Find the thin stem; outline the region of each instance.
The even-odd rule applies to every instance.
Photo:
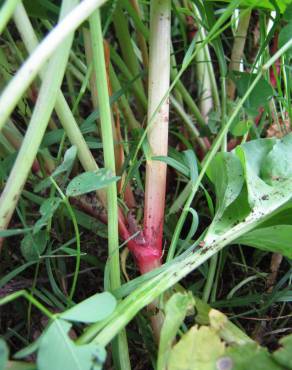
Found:
[[[90,18],[90,26],[92,43],[93,61],[93,67],[96,77],[96,82],[98,89],[98,98],[100,110],[100,118],[104,152],[104,157],[105,167],[110,170],[115,174],[115,167],[114,148],[110,106],[109,99],[107,80],[103,43],[102,32],[100,24],[100,16],[98,10]],[[118,248],[118,220],[117,191],[116,184],[114,183],[107,188],[107,201],[108,219],[109,253],[112,257],[110,263],[111,289],[116,289],[116,287],[120,286],[120,274]]]
[[[47,317],[53,320],[56,317],[52,313],[37,300],[25,290],[20,290],[16,292],[15,292],[0,299],[0,306],[7,304],[21,297],[24,297],[40,311],[44,313]]]
[[[76,146],[78,150],[78,156],[83,168],[87,171],[97,171],[98,167],[94,158],[90,151],[82,134],[71,110],[60,89],[58,92],[55,109],[59,119],[72,145]],[[14,16],[14,21],[28,51],[31,55],[38,44],[38,41],[33,28],[22,4],[19,4],[16,9]],[[97,192],[100,199],[104,206],[106,203],[105,191],[101,190]],[[40,70],[40,75],[43,80],[44,77],[44,70]]]
[[[0,34],[2,33],[11,17],[17,5],[17,3],[21,0],[6,0],[4,4],[2,6],[0,10]]]
[[[243,54],[249,23],[251,14],[251,10],[244,11],[240,11],[238,26],[234,38],[234,42],[232,50],[230,63],[229,68],[230,71],[240,71],[240,66]],[[230,79],[228,79],[227,88],[227,95],[230,100],[233,100],[235,96],[235,92],[236,88],[234,82]]]
[[[63,43],[61,48],[59,48],[51,59],[48,65],[31,120],[16,160],[0,198],[0,229],[4,229],[7,227],[19,198],[40,145],[44,134],[56,100],[58,90],[62,82],[74,34],[70,34]],[[71,8],[77,4],[78,0],[71,1],[69,0],[64,0],[62,4],[61,13],[61,17]],[[4,102],[0,99],[0,104]]]
[[[0,131],[19,100],[23,94],[47,60],[67,37],[71,37],[76,28],[90,16],[94,10],[106,2],[106,0],[84,0],[81,4],[76,6],[48,35],[41,43],[35,51],[22,66],[3,92],[0,99]]]
[[[116,35],[119,41],[119,46],[120,46],[123,59],[128,67],[133,76],[138,76],[141,72],[139,66],[139,62],[137,57],[135,54],[131,37],[128,26],[128,22],[123,11],[121,2],[117,2],[117,4],[113,18],[113,21]],[[134,83],[140,91],[144,91],[143,83],[140,76]],[[142,111],[143,113],[143,107],[141,107]]]
[[[89,19],[91,35],[93,60],[93,69],[95,74],[98,91],[98,100],[100,112],[100,117],[104,154],[105,168],[110,169],[114,175],[116,172],[115,166],[114,145],[109,95],[105,59],[102,30],[99,10],[96,10]],[[118,213],[117,190],[117,185],[113,183],[107,187],[107,204],[108,226],[108,246],[110,277],[110,288],[113,290],[119,288],[121,284],[120,277],[119,245],[118,224]],[[117,354],[120,367],[126,370],[131,368],[128,352],[127,340],[125,330],[118,334],[117,340],[113,344]]]

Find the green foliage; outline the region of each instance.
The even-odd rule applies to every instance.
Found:
[[[113,312],[116,306],[116,301],[114,296],[107,292],[103,292],[105,293],[96,294],[86,299],[80,303],[74,306],[60,315],[61,318],[70,321],[76,322],[91,323],[103,320]]]
[[[34,226],[34,233],[37,233],[41,228],[47,224],[57,210],[59,206],[62,201],[61,198],[54,197],[50,197],[43,202],[40,208],[40,210],[41,218],[39,219],[38,220]]]
[[[96,172],[86,172],[82,174],[77,176],[72,180],[70,182],[67,187],[66,192],[66,196],[70,197],[85,194],[99,189],[104,188],[115,182],[119,180],[119,177],[113,176],[111,171],[106,169],[100,169]]]
[[[96,370],[101,369],[101,366],[105,359],[106,354],[103,348],[93,344],[78,346],[69,338],[68,333],[71,327],[71,324],[58,318],[51,323],[49,327],[43,335],[39,343],[37,362],[37,366],[38,370],[50,370],[53,368],[56,370],[88,370],[92,369]]]
[[[8,357],[9,353],[8,348],[5,342],[1,337],[0,340],[0,370],[4,370],[6,366],[7,360],[8,362]]]
[[[292,369],[292,358],[291,354],[292,346],[292,336],[290,333],[290,335],[283,337],[285,338],[280,339],[279,343],[281,346],[281,348],[274,352],[273,355],[274,360],[275,360],[282,366],[287,368],[288,369]]]
[[[26,92],[28,72],[20,79],[15,94],[22,90],[24,97],[10,95],[9,102],[17,107],[8,123],[16,126],[11,139],[3,127],[0,139],[0,177],[2,189],[0,204],[5,200],[7,178],[12,167],[17,175],[27,172],[20,181],[11,182],[16,191],[7,207],[17,208],[8,230],[0,229],[0,237],[8,238],[1,249],[0,290],[1,302],[10,304],[0,325],[9,330],[5,338],[13,347],[39,336],[36,341],[17,353],[14,358],[25,358],[37,352],[37,370],[100,370],[106,358],[104,346],[119,336],[119,344],[114,342],[109,353],[122,365],[116,369],[129,370],[125,328],[131,320],[137,318],[135,325],[127,327],[133,358],[146,363],[146,345],[156,369],[240,370],[254,368],[272,370],[291,369],[291,336],[280,340],[281,348],[273,353],[256,344],[224,315],[184,290],[182,286],[205,298],[205,287],[209,283],[211,303],[230,314],[246,311],[255,316],[269,315],[272,302],[285,315],[291,301],[289,259],[281,267],[279,280],[271,294],[264,292],[256,277],[266,278],[259,261],[271,251],[292,259],[291,237],[292,229],[292,138],[248,140],[265,136],[270,123],[284,131],[282,123],[291,121],[291,47],[280,60],[277,87],[271,88],[269,81],[269,71],[262,68],[273,53],[274,37],[279,30],[279,48],[291,40],[292,0],[172,1],[172,81],[169,150],[167,156],[152,156],[144,124],[148,103],[148,61],[150,21],[149,2],[138,1],[138,12],[129,0],[114,1],[102,8],[103,30],[94,31],[98,22],[93,17],[91,31],[84,22],[75,36],[62,85],[51,88],[49,78],[43,91],[55,90],[52,99],[39,101],[39,94],[43,87],[41,79],[34,81]],[[124,236],[118,241],[116,204],[133,241],[142,240],[143,234],[136,236],[132,231],[142,231],[143,201],[136,196],[137,206],[131,212],[127,197],[129,188],[142,195],[145,189],[145,164],[151,160],[162,161],[170,167],[166,200],[167,215],[163,245],[164,251],[176,236],[178,241],[165,264],[144,276],[136,278],[132,261],[123,257],[123,268],[132,280],[119,287],[120,274],[118,248],[124,247]],[[72,4],[78,1],[24,0],[25,9],[33,20],[32,29],[24,13],[15,15],[1,34],[0,72],[3,92],[19,73],[29,52],[39,57],[35,37],[41,40],[54,31],[61,4]],[[227,73],[232,44],[236,41],[237,15],[249,14],[247,7],[256,7],[256,24],[250,23],[241,62],[244,72],[229,71],[236,85],[236,100],[231,101],[227,92],[230,77]],[[94,196],[90,197],[93,217],[86,214],[87,207],[70,206],[68,198],[110,187],[107,198],[113,216],[110,220],[112,232],[106,233],[107,226],[100,222]],[[145,306],[154,301],[164,315],[157,356]],[[8,349],[0,339],[0,369],[36,369],[34,364],[12,361],[7,363]],[[35,127],[40,145],[33,153],[27,143],[19,149],[31,126],[29,121],[38,112]],[[234,136],[249,141],[231,152],[226,152],[227,141]],[[203,70],[209,99],[202,98],[198,89],[199,69]],[[236,248],[223,248],[234,243],[259,249],[246,261],[247,248],[240,247],[240,253],[233,253]],[[106,169],[114,167],[114,158],[119,166],[122,190],[116,195],[116,182],[120,179]],[[104,286],[111,286],[114,295],[106,292],[86,298],[89,292],[102,290]],[[99,122],[108,107],[104,125],[108,135],[100,135]],[[187,221],[173,233],[179,214],[187,215]],[[133,48],[132,56],[119,54],[125,44]],[[93,87],[92,69],[104,83]],[[49,317],[49,323],[44,330],[38,322],[43,323],[42,313]],[[113,18],[124,32],[117,34],[112,26]],[[76,14],[76,21],[87,22],[90,11],[87,17]],[[271,331],[280,327],[279,320],[271,321]],[[62,28],[51,41],[59,41],[63,36]],[[115,283],[112,287],[108,273],[110,264]],[[24,153],[21,166],[16,159],[21,149]],[[100,45],[92,61],[90,38],[94,49]],[[42,65],[35,59],[34,77]],[[51,70],[51,80],[64,69]],[[58,53],[59,42],[46,58]],[[256,78],[258,82],[251,93],[246,93]],[[92,68],[105,61],[107,68]],[[19,322],[9,317],[10,307]],[[136,65],[139,73],[133,73],[129,65]],[[1,205],[2,219],[9,213]],[[50,126],[46,131],[43,123],[50,118]],[[210,99],[213,103],[204,111],[203,106]],[[260,108],[265,110],[257,127]],[[198,35],[201,30],[207,31],[198,42]],[[111,167],[104,161],[105,157],[112,159]],[[103,59],[103,37],[107,40]],[[46,115],[49,104],[54,113]],[[0,104],[7,115],[1,95]],[[32,172],[27,161],[34,162]],[[232,274],[224,275],[232,266]],[[96,98],[105,98],[97,105]],[[203,50],[204,59],[197,58]],[[136,220],[130,224],[134,212]],[[109,243],[113,247],[106,253]],[[191,276],[178,285],[191,272]],[[276,10],[276,17],[269,10]],[[184,77],[179,71],[185,69]],[[98,169],[97,164],[107,168]],[[219,255],[209,261],[219,251]]]
[[[274,5],[272,1],[268,0],[242,0],[240,3],[241,6],[251,7],[260,8],[264,8],[274,10],[276,10]],[[286,8],[290,3],[291,5],[291,0],[276,0],[276,5],[280,8],[281,12],[284,12]],[[220,0],[218,1],[227,2],[231,2],[231,0]],[[206,0],[209,1],[215,1],[213,0]]]
[[[51,181],[50,177],[56,178],[58,179],[62,174],[63,181],[64,183],[71,171],[75,160],[77,155],[77,150],[76,146],[73,146],[70,148],[65,152],[63,161],[54,171],[51,175],[51,176],[45,179],[37,184],[34,189],[35,192],[39,192],[45,189],[51,185]]]
[[[236,240],[237,243],[246,245],[261,249],[267,251],[280,253],[292,259],[292,247],[291,241],[292,225],[277,225],[269,227],[260,227],[242,236]]]
[[[283,17],[287,22],[288,20],[288,22],[292,20],[292,3],[290,3],[287,7],[283,15]]]
[[[272,97],[274,93],[273,89],[269,83],[262,77],[256,85],[246,101],[244,105],[250,114],[257,116],[259,108],[266,105],[271,97]],[[231,76],[235,83],[237,88],[238,95],[242,97],[244,96],[249,86],[250,86],[257,76],[257,74],[253,74],[245,72],[234,72],[233,70]]]
[[[278,370],[291,369],[291,356],[292,344],[291,335],[284,337],[280,342],[282,347],[271,354],[266,348],[260,346],[249,338],[248,341],[240,339],[242,334],[240,330],[234,331],[229,326],[229,322],[226,317],[218,311],[212,310],[208,312],[210,317],[209,326],[194,326],[184,334],[177,344],[174,345],[171,351],[168,364],[168,369],[175,370],[247,370],[251,368],[258,370]],[[212,312],[216,313],[217,320],[213,315]],[[234,337],[230,336],[232,332],[236,335]],[[223,328],[228,326],[228,330]]]
[[[217,204],[216,211],[217,215],[221,215],[224,211],[239,195],[241,191],[244,181],[243,174],[243,170],[239,158],[233,153],[219,153],[214,159],[211,164],[209,168],[209,174],[211,181],[213,181],[215,185]]]
[[[282,139],[277,141],[271,150],[264,159],[261,168],[261,176],[263,180],[267,183],[272,186],[283,181],[287,180],[292,177],[292,154],[291,150],[292,144],[292,135],[287,135]]]
[[[22,239],[21,244],[21,252],[23,256],[28,262],[37,261],[43,252],[45,251],[47,243],[47,235],[46,231],[39,231],[35,234],[29,233]]]
[[[196,370],[210,370],[214,369],[214,364],[217,359],[224,354],[224,344],[216,334],[216,332],[211,328],[203,326],[199,328],[194,325],[173,348],[170,355],[168,366],[168,370],[187,370],[191,369]]]
[[[248,133],[249,130],[252,126],[253,122],[249,120],[244,120],[236,122],[236,124],[231,128],[231,132],[233,136],[238,137],[244,136],[244,135]]]
[[[209,175],[215,186],[218,204],[215,217],[207,233],[208,239],[223,237],[231,232],[235,235],[240,233],[239,241],[260,249],[281,253],[288,257],[292,256],[289,237],[290,226],[281,225],[277,219],[277,214],[283,205],[291,199],[292,183],[291,161],[289,161],[291,154],[292,134],[281,140],[271,139],[261,139],[249,142],[240,146],[233,153],[220,153],[215,157],[210,166]],[[263,221],[273,217],[273,227],[261,229],[260,225]],[[271,237],[267,242],[267,234]]]
[[[157,360],[157,370],[163,370],[166,366],[172,345],[172,344],[175,339],[177,332],[179,328],[183,322],[186,315],[189,307],[192,302],[193,298],[189,295],[180,293],[175,293],[167,302],[165,306],[165,317],[161,331],[160,337],[158,357]]]
[[[287,42],[291,40],[292,34],[292,21],[290,21],[290,23],[283,28],[281,30],[279,34],[279,47],[280,47],[284,46]],[[286,55],[290,58],[292,57],[292,47],[286,51]]]
[[[217,363],[228,361],[231,365],[230,369],[239,370],[245,370],[250,369],[251,363],[254,370],[259,370],[263,369],[272,370],[279,370],[283,368],[275,363],[272,358],[267,349],[261,347],[255,343],[252,344],[247,344],[242,346],[236,347],[232,347],[228,348],[223,358],[219,359]]]

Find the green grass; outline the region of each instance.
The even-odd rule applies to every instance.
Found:
[[[291,326],[291,206],[292,150],[290,137],[292,115],[291,110],[291,4],[284,13],[285,1],[271,13],[272,2],[261,1],[259,5],[239,0],[225,2],[177,0],[170,2],[124,0],[107,2],[100,0],[19,2],[6,0],[0,9],[1,48],[0,53],[1,92],[0,99],[0,177],[2,192],[0,198],[0,299],[1,311],[0,370],[9,356],[11,369],[17,369],[21,360],[24,368],[41,370],[60,369],[174,369],[189,358],[189,345],[200,349],[191,353],[190,364],[199,370],[208,366],[219,367],[223,357],[230,358],[236,370],[241,359],[247,367],[257,363],[268,370],[289,368],[285,350],[289,353]],[[209,353],[202,335],[214,344],[207,361],[200,358],[202,353]],[[280,253],[283,257],[279,265],[274,264]],[[271,286],[271,272],[274,268],[276,272]],[[72,191],[83,195],[73,198]]]

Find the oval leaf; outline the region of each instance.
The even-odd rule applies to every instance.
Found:
[[[41,231],[37,232],[39,233],[33,234],[29,233],[22,239],[21,244],[21,251],[24,258],[28,261],[34,261],[38,260],[40,256],[44,251],[46,247],[47,241],[47,234],[45,230]]]
[[[61,318],[70,321],[87,323],[91,323],[103,320],[113,312],[116,306],[116,300],[114,296],[108,292],[103,292],[105,293],[96,294],[71,308],[60,315]]]
[[[96,172],[85,172],[80,175],[75,177],[68,185],[66,192],[66,196],[71,197],[76,196],[88,193],[106,187],[112,183],[118,181],[119,177],[113,175],[109,170],[105,169],[101,169]]]
[[[37,370],[80,370],[101,369],[101,365],[105,359],[105,352],[103,348],[93,344],[83,345],[77,345],[69,338],[67,334],[72,325],[62,320],[57,319],[52,322],[41,339],[37,359]]]

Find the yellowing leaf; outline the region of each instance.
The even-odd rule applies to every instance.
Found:
[[[222,342],[214,329],[205,326],[199,327],[195,326],[190,329],[174,347],[171,352],[168,364],[168,370],[212,370],[216,369],[216,360],[224,354],[225,346],[223,342]]]

